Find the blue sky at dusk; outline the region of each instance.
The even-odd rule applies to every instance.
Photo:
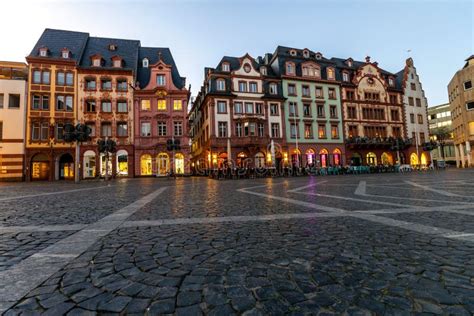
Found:
[[[394,73],[402,69],[406,58],[410,55],[414,60],[430,105],[436,105],[447,101],[447,84],[457,70],[462,67],[466,58],[474,52],[474,40],[473,1],[468,0],[434,1],[341,1],[289,1],[244,1],[179,0],[169,1],[10,1],[2,4],[2,11],[21,10],[21,14],[2,14],[0,42],[0,60],[23,61],[45,28],[55,28],[88,32],[93,36],[128,38],[141,40],[142,46],[170,47],[180,72],[192,86],[193,96],[203,82],[203,67],[216,66],[223,55],[242,56],[247,52],[254,57],[275,51],[277,44],[320,51],[326,57],[354,58],[362,61],[367,54],[383,68]]]

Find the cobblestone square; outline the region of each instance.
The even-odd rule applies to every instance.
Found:
[[[0,313],[7,315],[61,315],[125,314],[228,315],[411,315],[416,314],[473,315],[474,308],[474,170],[467,169],[424,172],[233,180],[216,180],[204,178],[140,178],[108,181],[83,181],[79,183],[0,183]]]

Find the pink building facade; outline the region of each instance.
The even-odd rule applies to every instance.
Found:
[[[188,158],[190,154],[190,139],[188,135],[188,126],[187,109],[190,96],[190,90],[185,88],[185,78],[181,77],[169,49],[165,48],[152,48],[140,47],[137,71],[137,77],[134,89],[134,128],[135,158],[134,166],[135,176],[166,176],[171,174],[184,175],[190,175],[190,162]],[[171,150],[166,144],[171,140],[179,143],[180,148]]]

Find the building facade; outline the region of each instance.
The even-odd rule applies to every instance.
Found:
[[[449,103],[439,105],[430,107],[428,109],[429,131],[431,140],[437,143],[438,147],[430,152],[433,162],[444,161],[451,165],[455,165],[456,163],[455,149],[453,139],[451,110]]]
[[[392,165],[398,161],[406,163],[406,149],[396,152],[392,150],[395,139],[406,138],[406,130],[404,124],[403,89],[397,85],[396,75],[379,68],[378,63],[370,61],[368,56],[364,62],[356,61],[351,58],[346,59],[334,58],[330,59],[336,64],[337,77],[342,87],[342,103],[344,122],[344,133],[346,137],[346,163],[352,165]]]
[[[474,91],[473,87],[474,81],[474,54],[467,59],[463,68],[457,71],[451,80],[448,85],[448,92],[450,104],[450,108],[452,117],[452,126],[454,134],[454,139],[456,162],[457,167],[471,167],[474,163],[474,151],[472,148],[474,145]]]
[[[28,93],[28,102],[26,124],[26,146],[25,156],[27,180],[49,180],[74,179],[74,163],[75,149],[74,144],[64,142],[63,131],[64,123],[75,123],[77,117],[78,83],[77,67],[80,62],[88,37],[87,33],[63,31],[50,29],[46,29],[27,58],[29,66]]]
[[[284,136],[283,103],[283,98],[280,80],[275,76],[271,68],[263,64],[262,60],[257,61],[247,54],[242,57],[224,57],[215,68],[206,68],[204,84],[195,101],[190,115],[192,127],[193,149],[192,159],[196,169],[203,168],[227,168],[227,166],[244,168],[279,167],[284,165],[288,160]]]
[[[313,166],[327,167],[333,165],[343,165],[345,151],[343,141],[343,128],[340,92],[340,84],[336,79],[336,69],[334,63],[323,57],[321,53],[311,51],[307,49],[298,49],[278,46],[269,63],[272,69],[282,80],[283,95],[285,99],[284,106],[284,113],[285,139],[290,157],[290,164],[298,166]]]
[[[404,69],[397,73],[397,80],[403,89],[404,120],[408,137],[414,140],[415,152],[410,152],[410,162],[414,165],[420,164],[426,166],[429,162],[429,153],[423,151],[423,144],[429,141],[428,112],[428,104],[419,76],[417,72],[412,58],[407,58]]]
[[[169,49],[165,48],[153,48],[141,47],[139,51],[138,68],[137,72],[138,76],[134,89],[134,112],[136,118],[134,128],[135,151],[136,159],[134,167],[136,175],[145,176],[165,176],[169,174],[186,175],[190,174],[190,143],[187,112],[190,93],[189,89],[185,89],[185,78],[181,77]],[[174,150],[167,147],[167,141],[179,141],[180,149]]]
[[[20,181],[24,179],[24,166],[25,126],[27,90],[28,68],[26,64],[18,62],[6,62],[0,61],[0,181]]]
[[[78,68],[78,122],[89,126],[92,131],[90,141],[82,144],[80,149],[81,173],[82,178],[94,178],[98,176],[104,177],[107,171],[109,176],[124,177],[134,177],[134,137],[133,85],[135,77],[140,42],[133,40],[114,39],[94,37],[90,37]],[[117,151],[108,157],[103,153],[98,152],[97,140],[105,138],[112,139],[117,143]]]

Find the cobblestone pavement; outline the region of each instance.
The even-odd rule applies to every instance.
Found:
[[[420,173],[261,179],[216,181],[204,178],[166,179],[134,179],[105,182],[25,184],[0,184],[0,313],[7,315],[47,314],[52,315],[134,314],[219,315],[417,315],[473,315],[474,308],[474,169]]]

